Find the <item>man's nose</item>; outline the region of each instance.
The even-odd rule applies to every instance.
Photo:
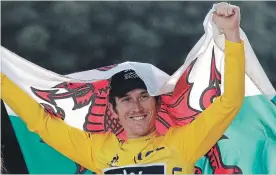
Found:
[[[134,112],[139,112],[143,111],[143,107],[141,103],[139,101],[135,101],[132,106],[133,113]]]

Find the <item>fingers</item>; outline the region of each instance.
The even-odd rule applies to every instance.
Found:
[[[227,8],[227,16],[230,16],[234,14],[234,9],[232,8]]]
[[[239,12],[239,7],[232,5],[229,4],[225,2],[222,2],[215,5],[216,14],[220,16],[228,17],[233,15],[236,13],[234,12]]]
[[[221,2],[223,3],[219,3],[215,5],[215,10],[216,14],[222,16],[223,14],[223,9],[225,6],[225,2]]]
[[[237,6],[233,6],[233,14],[239,14],[240,12],[240,8]]]

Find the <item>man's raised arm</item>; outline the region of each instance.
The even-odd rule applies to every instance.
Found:
[[[96,171],[93,161],[95,151],[98,149],[99,145],[104,138],[100,137],[100,135],[93,135],[72,127],[68,125],[62,120],[52,116],[49,113],[45,112],[44,108],[26,93],[15,84],[7,77],[1,73],[1,88],[2,92],[1,97],[5,103],[7,103],[11,108],[26,124],[29,130],[36,133],[40,135],[44,142],[48,144],[59,152],[72,160],[89,169]]]
[[[223,31],[226,39],[225,44],[224,87],[224,92],[221,96],[216,98],[214,102],[205,110],[190,124],[183,127],[173,128],[170,135],[176,140],[181,140],[179,144],[179,148],[183,155],[189,162],[194,163],[208,152],[222,136],[240,110],[243,102],[245,91],[245,60],[244,45],[240,38],[239,29],[239,21],[240,19],[239,8],[235,6],[228,6],[228,4],[222,3],[217,5],[217,13],[214,14],[214,21]]]

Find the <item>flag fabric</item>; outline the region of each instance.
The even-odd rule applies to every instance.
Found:
[[[206,15],[203,25],[205,33],[189,53],[183,65],[171,76],[151,64],[132,62],[126,62],[119,64],[66,75],[60,75],[38,66],[13,53],[5,48],[1,47],[2,72],[7,75],[10,79],[31,96],[49,112],[55,116],[63,119],[67,124],[85,131],[95,133],[112,132],[124,140],[125,134],[118,120],[113,118],[106,104],[109,91],[110,78],[117,72],[129,69],[134,70],[144,81],[151,96],[162,95],[162,105],[158,113],[156,122],[157,130],[161,133],[166,133],[169,127],[177,125],[185,125],[190,123],[220,95],[224,90],[223,84],[224,80],[224,37],[212,22],[211,18],[213,9]],[[195,174],[246,174],[261,174],[276,173],[276,92],[263,70],[244,32],[240,28],[241,36],[245,44],[246,66],[246,81],[244,102],[240,111],[221,139],[215,144],[211,150],[195,164]],[[93,173],[57,152],[41,140],[38,135],[29,131],[19,116],[6,105],[7,110],[26,163],[29,173],[70,174],[74,173],[83,174]]]

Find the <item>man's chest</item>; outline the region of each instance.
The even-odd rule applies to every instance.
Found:
[[[114,145],[108,149],[104,147],[101,151],[96,154],[96,159],[97,161],[96,166],[100,169],[106,174],[128,174],[132,173],[137,174],[163,174],[167,173],[172,174],[177,174],[174,172],[183,172],[183,162],[180,154],[175,150],[170,148],[165,145],[159,144],[158,145],[154,144],[147,144],[145,145],[129,145],[125,146],[118,145]]]

